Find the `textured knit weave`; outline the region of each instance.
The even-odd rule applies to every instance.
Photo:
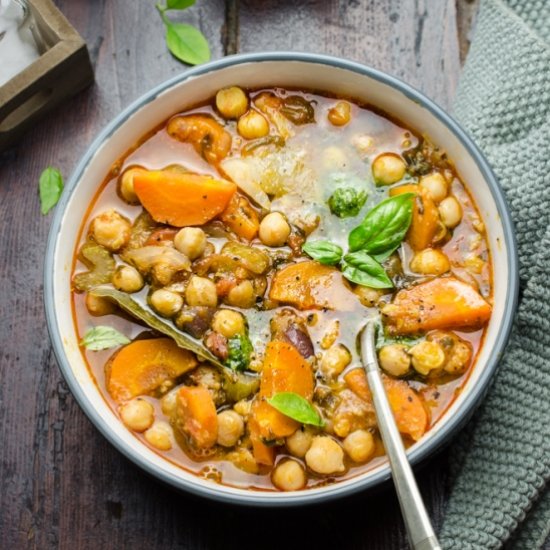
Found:
[[[515,222],[519,248],[521,288],[519,312],[511,340],[487,399],[452,448],[451,492],[440,538],[445,549],[467,549],[508,548],[530,550],[541,547],[550,530],[550,207],[550,0],[482,0],[476,31],[459,90],[455,110],[457,116],[486,154],[505,190]]]

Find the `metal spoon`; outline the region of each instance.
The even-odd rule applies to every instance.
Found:
[[[411,546],[415,550],[442,550],[435,534],[425,507],[409,462],[386,395],[379,368],[375,345],[375,321],[369,320],[360,337],[362,362],[366,372],[368,381],[372,394],[378,425],[390,464],[393,478],[401,509]]]

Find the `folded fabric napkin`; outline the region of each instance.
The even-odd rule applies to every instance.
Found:
[[[515,223],[518,241],[521,287],[519,309],[512,337],[493,384],[483,404],[454,444],[452,453],[450,497],[440,536],[443,547],[449,549],[494,549],[502,547],[525,550],[541,548],[550,530],[550,0],[482,0],[475,35],[459,88],[455,109],[456,116],[467,129],[484,152],[505,190]]]

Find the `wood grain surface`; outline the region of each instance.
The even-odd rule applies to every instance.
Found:
[[[186,69],[166,52],[162,25],[151,0],[57,0],[57,5],[87,41],[96,75],[96,83],[38,124],[22,141],[0,156],[0,482],[0,548],[128,549],[329,548],[393,550],[408,547],[395,495],[392,488],[317,508],[276,511],[263,511],[216,505],[174,492],[151,479],[112,448],[81,412],[61,377],[54,359],[45,323],[42,298],[44,250],[51,217],[41,217],[36,184],[43,168],[53,164],[68,176],[98,131],[127,105],[155,85]],[[283,49],[331,53],[363,62],[407,80],[446,108],[451,104],[468,42],[469,30],[477,2],[444,0],[199,0],[196,6],[175,17],[199,26],[208,37],[214,59],[228,53]],[[441,453],[419,472],[419,483],[436,527],[440,525],[446,498],[447,455]]]

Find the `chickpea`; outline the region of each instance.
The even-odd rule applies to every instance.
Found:
[[[398,155],[390,153],[379,155],[374,161],[372,167],[372,172],[376,185],[390,185],[397,182],[402,179],[405,174],[406,164]]]
[[[231,447],[237,444],[237,443],[244,433],[244,422],[242,416],[235,411],[230,409],[221,412],[217,415],[218,423],[218,430],[217,443],[224,447]]]
[[[321,474],[333,474],[345,471],[344,460],[344,453],[341,446],[335,440],[328,436],[317,436],[313,438],[311,446],[305,456],[305,460],[308,467],[315,472]]]
[[[444,367],[445,371],[451,374],[458,374],[463,372],[468,366],[472,357],[472,348],[470,344],[459,340],[454,345],[447,361]]]
[[[333,320],[330,324],[327,330],[323,336],[320,343],[322,349],[326,350],[330,348],[334,344],[340,333],[340,322],[337,320]]]
[[[134,178],[136,174],[143,170],[139,168],[130,168],[123,173],[119,180],[119,192],[124,201],[130,204],[139,204],[139,199],[134,189]]]
[[[438,172],[434,172],[420,178],[420,186],[424,188],[435,203],[440,203],[447,195],[448,189],[446,180],[442,174]]]
[[[110,314],[116,311],[116,305],[108,299],[87,293],[86,295],[85,302],[88,311],[91,315],[96,316],[101,316]]]
[[[255,303],[255,296],[253,284],[250,280],[243,280],[230,290],[226,298],[226,302],[230,305],[244,309],[252,307]]]
[[[379,359],[381,368],[390,375],[397,377],[404,376],[409,371],[411,363],[411,359],[407,351],[406,346],[399,344],[391,344],[382,347],[379,352]]]
[[[169,451],[172,447],[172,428],[167,422],[155,422],[144,434],[146,441],[154,447],[163,451]]]
[[[168,417],[172,416],[176,409],[177,403],[177,398],[178,388],[176,388],[164,395],[161,400],[161,409],[164,415]]]
[[[241,88],[234,86],[219,90],[216,95],[216,107],[223,117],[227,119],[236,119],[245,113],[248,107],[248,99],[245,93]]]
[[[238,312],[228,309],[222,309],[217,311],[213,318],[212,327],[213,330],[221,334],[227,338],[230,338],[238,334],[244,333],[245,329],[245,322],[243,316]]]
[[[283,491],[294,491],[302,489],[306,485],[307,479],[304,469],[296,460],[288,459],[279,462],[273,471],[272,476],[272,482],[277,488]]]
[[[421,374],[426,375],[430,374],[431,371],[439,369],[444,365],[446,357],[442,346],[436,342],[429,341],[425,340],[417,344],[410,349],[409,352],[412,357],[412,364],[415,370]]]
[[[303,458],[309,449],[312,443],[313,438],[312,433],[303,429],[298,429],[290,436],[286,437],[286,446],[289,452],[294,456],[299,458]]]
[[[169,318],[175,316],[180,311],[183,306],[183,299],[181,295],[171,291],[163,289],[156,290],[150,295],[149,300],[152,307],[156,312],[165,317]]]
[[[278,212],[272,212],[264,217],[261,222],[259,228],[259,237],[263,244],[272,247],[279,247],[285,244],[290,234],[291,228],[283,215]]]
[[[410,263],[411,270],[417,273],[428,275],[441,275],[449,271],[451,267],[449,260],[445,254],[441,250],[437,249],[427,248],[415,254]]]
[[[347,124],[350,120],[351,116],[351,108],[349,103],[344,101],[339,101],[336,105],[329,110],[328,115],[328,120],[335,126],[343,126]]]
[[[151,403],[141,398],[136,398],[124,404],[120,410],[120,415],[123,422],[129,429],[139,432],[142,432],[146,430],[153,424],[154,418],[154,409]]]
[[[193,276],[190,280],[186,289],[185,294],[186,301],[189,306],[198,306],[217,307],[217,297],[216,286],[214,282],[207,278],[197,276]]]
[[[245,418],[250,414],[252,402],[251,401],[246,399],[243,399],[234,404],[233,409],[240,415]]]
[[[376,307],[381,297],[383,296],[384,292],[380,290],[376,289],[369,288],[364,286],[359,285],[355,287],[353,292],[358,296],[359,300],[363,306],[368,307]]]
[[[117,251],[129,242],[131,231],[131,225],[129,221],[114,210],[112,209],[99,215],[92,220],[91,225],[91,233],[96,242],[113,252]]]
[[[344,345],[340,344],[332,347],[324,353],[321,362],[320,367],[325,376],[331,378],[339,375],[351,361],[351,355],[348,349]]]
[[[187,256],[190,260],[194,260],[203,254],[205,250],[207,242],[206,235],[202,229],[194,227],[184,227],[174,236],[174,245],[177,250]]]
[[[373,435],[368,431],[360,429],[349,434],[345,439],[343,443],[344,449],[353,462],[360,463],[366,462],[373,456],[375,449],[375,444]]]
[[[126,265],[122,265],[117,268],[112,278],[112,283],[115,288],[124,292],[131,293],[137,292],[142,289],[145,283],[143,278],[137,269],[132,266]]]
[[[457,226],[460,222],[462,218],[462,208],[456,197],[450,196],[441,201],[439,205],[439,212],[441,219],[445,226],[449,228],[453,228]]]
[[[248,112],[239,118],[237,125],[238,133],[244,138],[250,140],[260,138],[269,134],[269,124],[266,118],[258,112],[254,110],[249,110]]]

